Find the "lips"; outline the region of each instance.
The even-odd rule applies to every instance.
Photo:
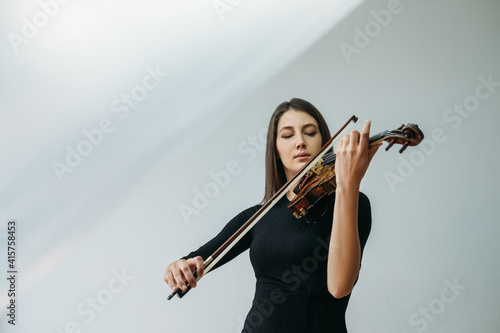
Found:
[[[310,154],[304,153],[300,153],[296,155],[295,158],[306,158],[311,156]]]

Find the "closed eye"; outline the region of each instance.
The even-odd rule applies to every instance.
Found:
[[[305,133],[304,134],[308,136],[313,137],[317,134],[317,131],[313,131],[315,132]],[[294,134],[290,134],[286,135],[282,135],[281,137],[285,139],[291,138]]]

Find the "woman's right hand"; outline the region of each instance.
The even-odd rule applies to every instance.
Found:
[[[163,276],[164,280],[169,286],[172,290],[172,291],[179,287],[183,291],[187,290],[186,281],[192,288],[196,287],[196,280],[193,274],[195,267],[197,271],[197,276],[200,277],[203,275],[204,263],[202,256],[198,256],[186,260],[182,259],[175,261],[166,267]]]

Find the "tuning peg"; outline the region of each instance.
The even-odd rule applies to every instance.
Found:
[[[406,143],[405,143],[399,151],[401,153],[405,151],[409,144],[408,142]]]
[[[389,143],[385,150],[387,151],[394,145],[395,141],[394,139],[390,141],[387,142]]]

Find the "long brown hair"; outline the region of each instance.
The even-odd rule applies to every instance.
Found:
[[[277,126],[279,121],[283,114],[290,110],[301,111],[305,112],[311,116],[317,121],[322,139],[322,145],[324,145],[331,137],[329,129],[321,113],[310,103],[302,99],[294,98],[289,101],[285,101],[278,106],[274,112],[270,120],[267,134],[267,138],[265,162],[265,195],[263,201],[263,203],[267,202],[287,181],[284,168],[281,160],[278,155],[276,146]]]

